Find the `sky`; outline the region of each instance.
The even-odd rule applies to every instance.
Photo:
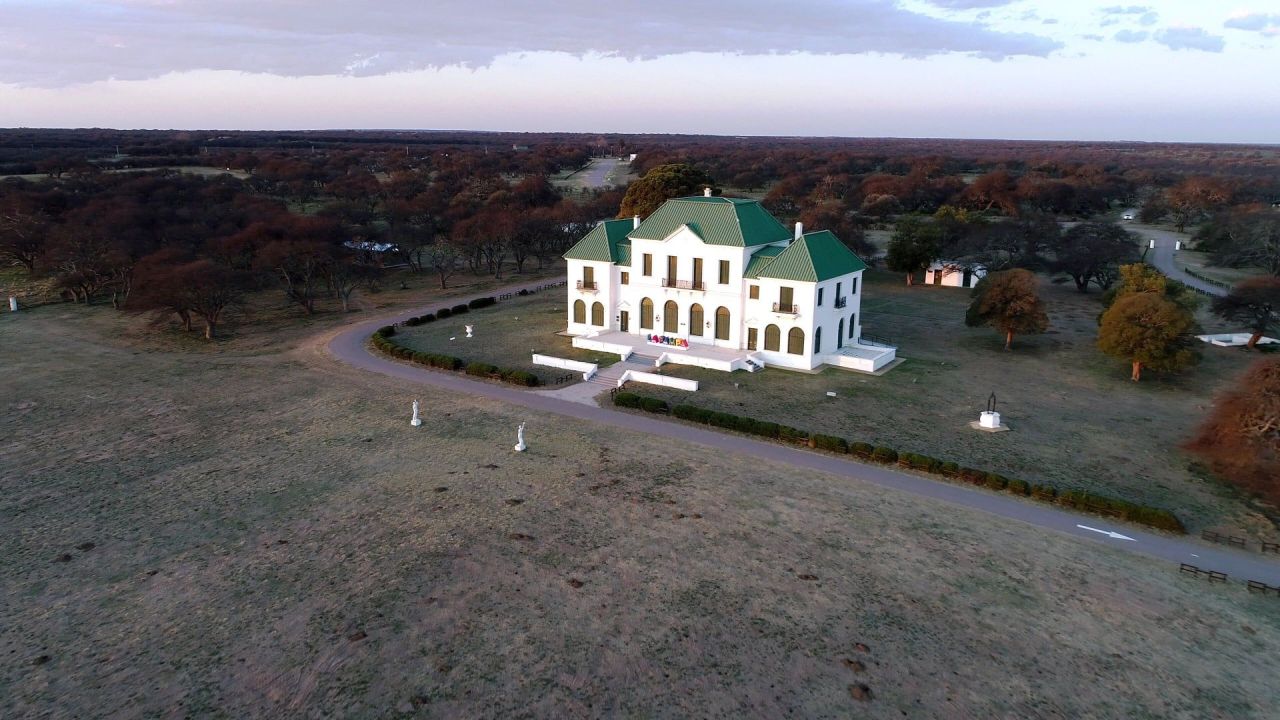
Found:
[[[746,135],[971,138],[1280,143],[1280,0],[1172,0],[1134,4],[1087,0],[741,0],[730,3],[663,0],[539,0],[0,0],[0,127],[94,127],[184,129],[281,129],[386,128]]]

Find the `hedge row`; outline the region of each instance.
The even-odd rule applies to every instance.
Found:
[[[850,454],[862,459],[926,472],[988,488],[1080,510],[1119,517],[1128,521],[1182,534],[1186,532],[1181,522],[1169,511],[1081,491],[1059,491],[1052,486],[1032,484],[1020,479],[1008,478],[1000,474],[967,467],[922,454],[898,451],[892,448],[821,434],[810,434],[804,430],[684,404],[669,408],[665,401],[628,392],[621,392],[614,395],[614,405],[660,413],[670,413],[680,419],[780,440],[806,443],[813,448],[844,454]]]
[[[800,442],[808,439],[808,432],[776,423],[761,421],[746,417],[708,410],[694,406],[681,404],[674,407],[671,412],[676,417],[713,426],[785,441]]]
[[[386,326],[373,333],[372,343],[376,349],[387,355],[430,367],[454,371],[465,370],[467,374],[501,380],[512,384],[530,387],[539,385],[540,381],[536,374],[524,370],[501,368],[490,364],[477,362],[467,363],[460,358],[448,355],[421,352],[399,345],[389,338],[396,333],[393,326]]]
[[[404,321],[404,325],[412,327],[436,321],[438,319],[444,319],[454,315],[463,314],[472,310],[492,306],[498,301],[493,297],[482,297],[473,299],[469,303],[456,305],[449,308],[442,308],[435,313],[430,313],[420,316],[410,317]]]

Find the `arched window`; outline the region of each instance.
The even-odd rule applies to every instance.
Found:
[[[583,300],[579,299],[574,302],[573,309],[573,323],[586,323],[586,307]]]
[[[703,327],[705,322],[703,309],[700,304],[694,303],[689,310],[689,334],[692,336],[704,336]]]
[[[765,329],[764,349],[767,351],[780,351],[780,328],[776,325],[770,324]]]
[[[715,338],[719,340],[730,340],[730,313],[728,309],[722,306],[716,310],[715,323]]]
[[[817,327],[815,330],[814,341],[814,345],[813,352],[816,354],[821,352],[821,327]]]
[[[664,332],[673,334],[678,333],[679,322],[678,321],[678,304],[674,301],[668,301],[664,304],[663,319],[664,326],[663,328]]]
[[[849,339],[855,339],[856,333],[856,313],[852,313],[849,318],[848,333]]]
[[[788,334],[788,354],[803,355],[804,353],[803,347],[804,343],[804,332],[801,328],[793,327]]]
[[[652,330],[654,325],[654,308],[652,300],[646,297],[641,299],[640,308],[640,325],[641,329]]]
[[[843,347],[844,330],[845,324],[843,317],[839,322],[837,333],[837,347],[839,348]]]
[[[604,308],[601,302],[596,302],[592,304],[591,313],[591,324],[594,326],[604,326]]]

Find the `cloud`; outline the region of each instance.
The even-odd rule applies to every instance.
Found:
[[[1157,23],[1160,15],[1152,8],[1147,6],[1130,5],[1132,6],[1112,6],[1101,8],[1098,12],[1105,16],[1101,24],[1104,27],[1134,20],[1140,25],[1149,27]]]
[[[1229,19],[1224,23],[1224,27],[1234,29],[1257,32],[1267,36],[1280,36],[1280,14],[1251,13],[1238,15]]]
[[[485,66],[501,55],[524,52],[559,52],[577,56],[600,55],[641,59],[695,52],[758,55],[805,53],[824,55],[880,53],[916,58],[955,52],[996,60],[1017,56],[1045,56],[1062,47],[1062,42],[1037,34],[998,31],[981,22],[940,19],[900,8],[895,0],[740,0],[729,13],[721,5],[667,0],[603,4],[592,0],[516,3],[505,0],[383,0],[375,4],[341,0],[184,0],[0,0],[6,19],[0,27],[0,82],[31,86],[60,86],[109,78],[142,79],[197,69],[227,70],[293,76],[324,75],[375,75],[447,66]],[[982,6],[1005,4],[991,0],[947,0],[951,5]]]
[[[943,8],[957,10],[964,10],[995,7],[1000,7],[1012,4],[1019,0],[926,0],[929,4]]]
[[[1145,31],[1121,30],[1115,33],[1114,38],[1116,41],[1124,43],[1136,43],[1144,41],[1150,36],[1149,32]]]
[[[1225,46],[1225,42],[1223,36],[1211,35],[1202,28],[1194,27],[1174,27],[1161,30],[1153,35],[1155,40],[1174,50],[1199,50],[1207,52],[1222,52]]]
[[[1105,15],[1142,15],[1151,12],[1152,8],[1145,6],[1111,6],[1102,8],[1098,11]]]

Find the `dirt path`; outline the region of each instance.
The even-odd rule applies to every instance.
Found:
[[[498,385],[470,380],[461,375],[434,371],[388,360],[369,352],[367,339],[376,327],[418,314],[422,310],[408,310],[348,327],[331,336],[326,347],[332,357],[351,366],[416,383],[500,401],[547,413],[572,417],[621,429],[705,446],[719,453],[732,453],[823,472],[958,505],[1052,531],[1172,562],[1192,564],[1204,569],[1225,572],[1235,580],[1256,580],[1280,586],[1280,559],[1209,545],[1195,540],[1146,532],[1093,516],[1082,515],[1008,496],[938,481],[827,454],[800,449],[645,416],[621,412]],[[531,444],[537,443],[536,431],[528,437]],[[518,291],[522,286],[514,286],[502,292]]]

